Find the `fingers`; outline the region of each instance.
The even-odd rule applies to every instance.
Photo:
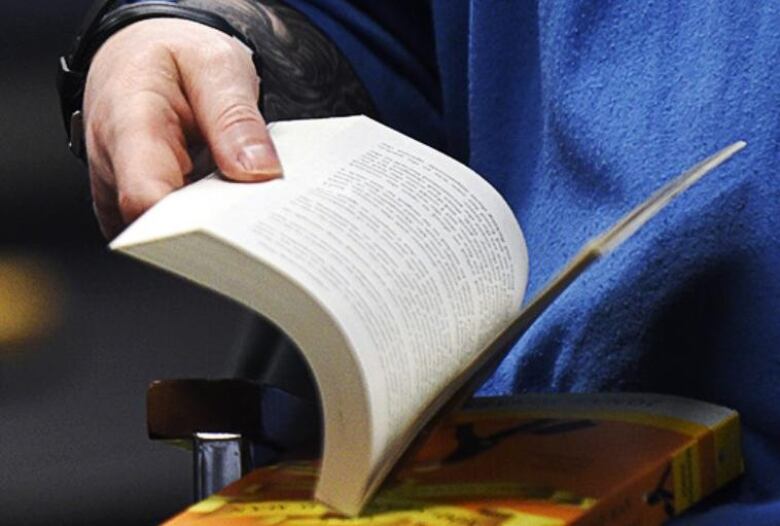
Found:
[[[205,152],[194,160],[205,167],[211,159],[227,177],[239,181],[261,181],[281,176],[281,167],[264,121],[257,108],[259,83],[249,51],[237,41],[216,30],[193,22],[178,20],[149,20],[134,24],[112,36],[100,49],[93,60],[88,76],[84,104],[88,158],[95,211],[105,235],[110,238],[165,196],[197,176],[190,153]]]
[[[114,237],[127,225],[166,195],[183,184],[192,167],[186,146],[185,134],[195,129],[194,118],[180,86],[176,62],[166,46],[154,43],[172,33],[173,27],[163,24],[147,24],[139,23],[112,36],[96,55],[90,68],[84,102],[87,148],[94,208],[102,231],[108,238]]]
[[[182,79],[182,84],[201,132],[208,144],[215,162],[225,176],[238,181],[260,181],[280,177],[282,169],[267,129],[266,124],[257,107],[259,95],[259,83],[249,51],[232,39],[220,35],[207,46],[200,46],[196,53],[179,52],[176,57]]]
[[[103,232],[107,237],[113,237],[120,232],[124,225],[131,223],[165,196],[182,186],[192,167],[179,117],[171,107],[167,98],[150,91],[142,91],[126,97],[121,110],[116,109],[106,117],[102,131],[90,134],[92,138],[88,142],[94,208]]]
[[[165,138],[161,138],[142,130],[125,133],[116,141],[112,157],[114,170],[117,175],[117,201],[123,221],[127,224],[132,222],[166,195],[183,186],[184,182],[183,174],[190,170],[184,170],[175,152],[176,148]]]

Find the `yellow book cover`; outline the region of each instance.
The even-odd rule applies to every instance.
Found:
[[[611,526],[626,525],[639,526],[660,525],[742,473],[738,413],[719,406],[671,396],[639,394],[556,394],[477,399],[471,407],[457,412],[431,434],[412,458],[388,481],[359,518],[346,518],[311,499],[318,474],[316,462],[289,463],[258,469],[216,495],[193,506],[166,524],[170,526],[253,525],[317,526],[326,525],[551,526],[576,525]]]

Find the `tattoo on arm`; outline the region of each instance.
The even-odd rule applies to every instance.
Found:
[[[262,91],[264,117],[269,121],[298,118],[310,118],[359,114],[375,115],[376,111],[366,90],[345,58],[332,42],[315,27],[299,12],[276,0],[183,0],[183,4],[211,11],[221,15],[252,41],[260,55],[263,66]]]

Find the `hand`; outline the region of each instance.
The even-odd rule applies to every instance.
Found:
[[[103,234],[110,238],[166,195],[184,185],[192,175],[194,154],[207,147],[214,162],[225,176],[236,181],[261,181],[280,177],[281,167],[263,119],[257,108],[259,82],[249,51],[234,39],[212,28],[193,22],[171,19],[156,19],[136,23],[113,35],[100,49],[94,58],[88,75],[84,103],[85,130],[91,186],[95,209]]]

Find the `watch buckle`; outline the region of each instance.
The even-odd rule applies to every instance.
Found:
[[[70,121],[70,131],[69,150],[77,157],[86,161],[83,114],[81,110],[77,110],[72,115]]]

